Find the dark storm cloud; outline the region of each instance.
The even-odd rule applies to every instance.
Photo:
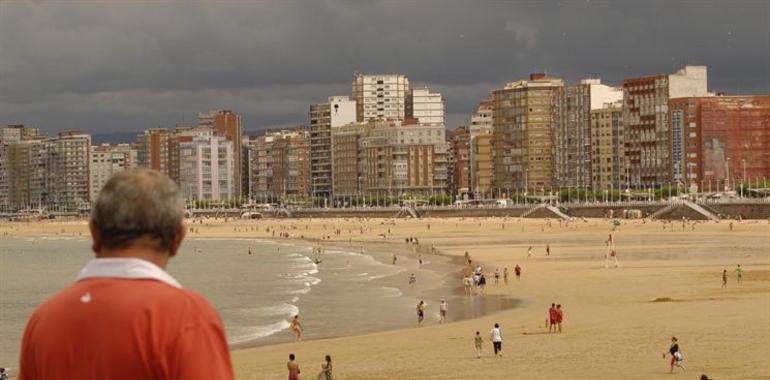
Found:
[[[308,104],[336,95],[349,94],[353,71],[408,74],[413,84],[425,84],[445,94],[450,127],[465,122],[490,89],[540,70],[573,82],[586,77],[601,77],[606,83],[619,84],[624,77],[671,72],[688,63],[709,65],[709,89],[737,93],[770,93],[770,3],[763,1],[626,1],[496,2],[453,1],[286,1],[198,3],[178,2],[66,2],[46,3],[0,0],[0,123],[27,123],[51,132],[77,127],[88,132],[137,131],[152,126],[194,122],[197,112],[213,108],[230,108],[242,114],[248,129],[305,123]]]

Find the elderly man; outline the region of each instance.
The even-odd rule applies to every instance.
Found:
[[[185,234],[183,222],[184,202],[178,187],[165,175],[150,170],[136,170],[116,174],[105,185],[94,204],[89,225],[96,257],[81,270],[75,283],[40,306],[30,318],[23,338],[19,378],[24,380],[45,379],[233,379],[233,373],[224,330],[217,312],[199,295],[183,288],[165,269],[170,259],[177,254]]]

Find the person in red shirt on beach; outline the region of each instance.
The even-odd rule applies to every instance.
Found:
[[[562,331],[563,311],[563,310],[560,304],[558,304],[555,309],[556,323],[558,327],[558,333],[561,333]]]
[[[233,371],[223,325],[216,311],[203,297],[182,287],[165,269],[170,259],[176,256],[187,229],[183,226],[184,198],[178,187],[164,174],[148,170],[132,170],[116,174],[105,185],[94,204],[89,225],[95,257],[79,273],[74,284],[63,290],[41,305],[29,319],[22,341],[19,380],[174,379],[187,380],[234,379]]]
[[[552,304],[548,311],[549,315],[548,319],[549,333],[554,332],[556,332],[556,328],[557,318],[558,320],[556,305],[552,303]]]

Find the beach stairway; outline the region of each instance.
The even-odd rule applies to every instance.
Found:
[[[719,220],[719,217],[712,212],[697,204],[688,200],[679,200],[671,203],[655,212],[651,216],[652,219],[676,219],[685,218],[693,220]]]
[[[652,214],[650,215],[650,219],[662,219],[662,217],[668,214],[675,209],[679,207],[679,203],[673,202],[656,211]]]
[[[399,211],[396,216],[396,218],[402,218],[411,217],[416,219],[420,217],[419,212],[418,214],[417,210],[412,207],[402,207]]]
[[[525,218],[560,218],[567,221],[570,217],[562,212],[559,208],[549,204],[544,203],[533,207],[524,212],[520,217]]]
[[[709,220],[716,221],[720,218],[715,214],[706,209],[700,205],[688,200],[684,200],[683,203],[686,206],[697,212]]]
[[[293,212],[290,210],[286,208],[280,208],[275,210],[274,215],[277,217],[293,218],[294,216]]]

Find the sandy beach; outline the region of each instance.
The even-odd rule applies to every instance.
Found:
[[[335,379],[451,379],[500,378],[550,379],[554,378],[611,379],[697,378],[703,372],[716,379],[770,379],[770,365],[765,361],[770,349],[770,225],[767,221],[734,221],[732,232],[727,221],[692,224],[632,221],[624,221],[614,234],[621,268],[605,268],[606,239],[613,226],[608,220],[578,220],[568,224],[556,220],[470,219],[389,220],[303,219],[247,221],[209,221],[192,225],[191,236],[279,238],[281,231],[294,239],[326,239],[336,244],[361,245],[388,243],[402,251],[405,237],[419,237],[423,252],[428,252],[433,244],[441,255],[462,256],[467,250],[476,264],[480,262],[488,278],[487,295],[506,294],[521,301],[516,308],[472,320],[452,322],[452,304],[449,308],[449,323],[363,335],[259,347],[232,352],[238,379],[285,379],[287,354],[295,352],[305,379],[315,379],[325,353],[333,356]],[[0,235],[23,236],[75,236],[88,234],[85,222],[34,222],[30,223],[0,223]],[[668,348],[671,336],[678,336],[687,373],[668,374],[668,360],[660,357]],[[562,334],[550,334],[544,324],[550,303],[563,304],[565,319]],[[502,358],[493,358],[488,333],[494,323],[501,324],[504,340]],[[512,270],[517,263],[524,269],[520,282],[512,274],[509,285],[494,285],[492,274],[496,268]],[[482,359],[475,358],[472,338],[477,329],[486,340]],[[744,282],[738,286],[734,270],[738,263],[745,269]],[[721,270],[728,269],[729,281],[727,288],[721,288]],[[527,259],[527,247],[533,246],[533,256]],[[546,257],[545,246],[549,243],[551,255]]]

